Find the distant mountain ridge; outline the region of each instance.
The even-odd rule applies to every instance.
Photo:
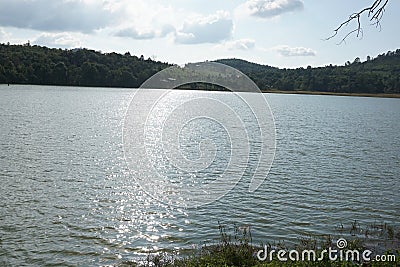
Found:
[[[233,59],[222,59],[214,61],[217,62],[227,65],[228,65],[237,69],[239,69],[239,67],[242,72],[248,72],[253,70],[256,68],[276,69],[280,69],[279,68],[267,65],[260,64],[252,62],[251,62],[241,59],[231,58]]]
[[[157,72],[170,66],[170,64],[134,56],[129,53],[122,54],[114,53],[107,53],[86,49],[63,50],[37,46],[0,44],[0,84],[27,84],[112,87],[124,87],[133,88],[138,87],[147,79]],[[301,91],[308,91],[342,93],[368,93],[373,94],[384,93],[391,94],[400,94],[400,48],[393,52],[389,51],[374,58],[370,58],[363,63],[358,57],[352,62],[348,62],[343,66],[329,66],[313,68],[282,69],[275,67],[250,62],[240,59],[223,59],[215,61],[234,67],[250,77],[262,90]]]
[[[239,59],[223,59],[215,61],[234,67],[249,76],[262,90],[301,91],[331,92],[334,93],[370,93],[374,94],[379,93],[400,93],[400,48],[393,52],[390,51],[384,54],[380,54],[375,59],[369,58],[363,63],[358,57],[352,62],[348,62],[343,66],[335,66],[331,65],[323,67],[311,68],[283,69],[249,62]]]

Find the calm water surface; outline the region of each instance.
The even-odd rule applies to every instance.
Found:
[[[254,243],[284,240],[290,243],[305,234],[334,234],[337,224],[349,224],[355,220],[365,224],[383,221],[399,227],[400,204],[400,99],[268,94],[267,98],[275,117],[277,140],[277,152],[273,166],[265,182],[254,194],[247,193],[248,181],[242,180],[235,189],[218,201],[198,209],[182,209],[169,206],[154,200],[140,189],[132,180],[124,158],[122,140],[122,123],[132,95],[132,90],[119,89],[25,86],[0,86],[0,266],[61,265],[65,266],[113,264],[142,257],[148,251],[189,249],[218,239],[218,221],[229,228],[235,225],[250,225]],[[219,94],[223,97],[232,97],[225,93],[198,92],[202,94]],[[225,138],[221,134],[220,146],[225,147]],[[181,91],[177,95],[192,93]]]

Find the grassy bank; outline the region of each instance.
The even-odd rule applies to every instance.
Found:
[[[348,229],[341,226],[344,231],[349,230],[346,247],[342,249],[364,251],[371,248],[366,245],[371,238],[374,229],[379,231],[379,235],[391,243],[391,248],[378,255],[395,256],[395,260],[383,262],[372,261],[366,262],[362,260],[356,261],[337,260],[333,261],[327,256],[320,260],[318,258],[324,249],[337,249],[336,240],[332,236],[318,237],[308,237],[300,238],[297,244],[293,247],[288,247],[283,244],[285,243],[253,245],[252,240],[251,233],[248,228],[244,228],[234,227],[233,235],[227,234],[226,230],[224,226],[219,225],[219,239],[217,243],[208,245],[204,245],[201,249],[193,251],[190,255],[184,257],[173,254],[164,253],[158,254],[149,254],[145,260],[139,263],[133,262],[124,262],[117,266],[143,266],[168,267],[172,266],[185,267],[192,267],[196,266],[207,267],[215,266],[234,267],[244,267],[295,266],[299,267],[314,266],[329,266],[333,267],[356,266],[400,266],[400,249],[399,245],[400,235],[400,231],[396,232],[393,227],[382,224],[361,229],[356,221]],[[313,250],[317,252],[317,261],[307,259],[296,261],[289,260],[285,261],[279,260],[277,254],[278,249],[287,251],[294,250],[298,251]],[[268,256],[266,260],[262,261],[257,258],[257,253],[266,248],[269,252],[273,249],[277,251],[272,257],[272,261]],[[360,237],[361,232],[364,237]]]

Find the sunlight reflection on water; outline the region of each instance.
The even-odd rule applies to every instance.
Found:
[[[0,135],[0,175],[1,179],[0,200],[0,263],[4,265],[44,264],[75,265],[102,265],[113,264],[146,255],[146,251],[188,249],[218,239],[218,221],[229,226],[246,224],[251,226],[254,243],[279,240],[294,241],[302,234],[334,234],[336,224],[349,224],[356,219],[362,223],[385,222],[398,226],[399,208],[400,138],[399,99],[389,99],[288,95],[267,95],[276,119],[278,148],[275,163],[266,181],[254,194],[248,194],[249,179],[243,178],[234,190],[216,202],[198,209],[179,209],[156,201],[133,182],[123,157],[122,124],[132,91],[117,89],[45,87],[35,86],[11,86],[6,88],[0,87],[0,121],[2,125]],[[187,178],[191,182],[218,174],[218,168],[222,169],[228,146],[223,129],[210,122],[200,120],[184,129],[182,146],[189,157],[197,158],[198,151],[192,148],[192,143],[198,143],[198,137],[204,132],[219,140],[216,156],[221,159],[221,164],[202,176]],[[156,135],[149,135],[149,148],[153,157],[158,158]],[[167,171],[160,157],[158,168]]]

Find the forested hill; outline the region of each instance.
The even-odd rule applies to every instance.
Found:
[[[85,49],[66,50],[26,45],[12,45],[0,44],[0,83],[24,84],[62,85],[85,86],[123,87],[138,87],[148,78],[157,72],[169,66],[169,64],[128,54],[106,53]],[[348,62],[343,66],[330,66],[315,68],[281,69],[237,59],[225,59],[217,61],[238,69],[253,79],[262,90],[311,91],[346,93],[400,93],[400,48],[394,52],[389,52],[379,55],[375,58],[370,58],[363,63],[358,57],[352,62]]]
[[[228,59],[218,60],[218,62],[231,66],[241,71],[250,77],[259,86],[261,90],[304,91],[313,91],[343,93],[400,93],[400,48],[393,52],[389,52],[379,55],[375,58],[369,58],[363,63],[358,57],[352,62],[346,62],[345,66],[335,66],[331,65],[323,67],[315,68],[280,69],[265,65],[261,65],[238,59]]]
[[[154,61],[150,59],[145,59],[142,57],[132,56],[128,53],[123,55],[115,53],[110,53],[106,54],[92,50],[84,49],[62,50],[64,49],[52,49],[44,47],[25,45],[10,45],[0,44],[0,83],[54,85],[94,86],[113,87],[138,87],[147,79],[159,71],[169,66],[168,64]]]

